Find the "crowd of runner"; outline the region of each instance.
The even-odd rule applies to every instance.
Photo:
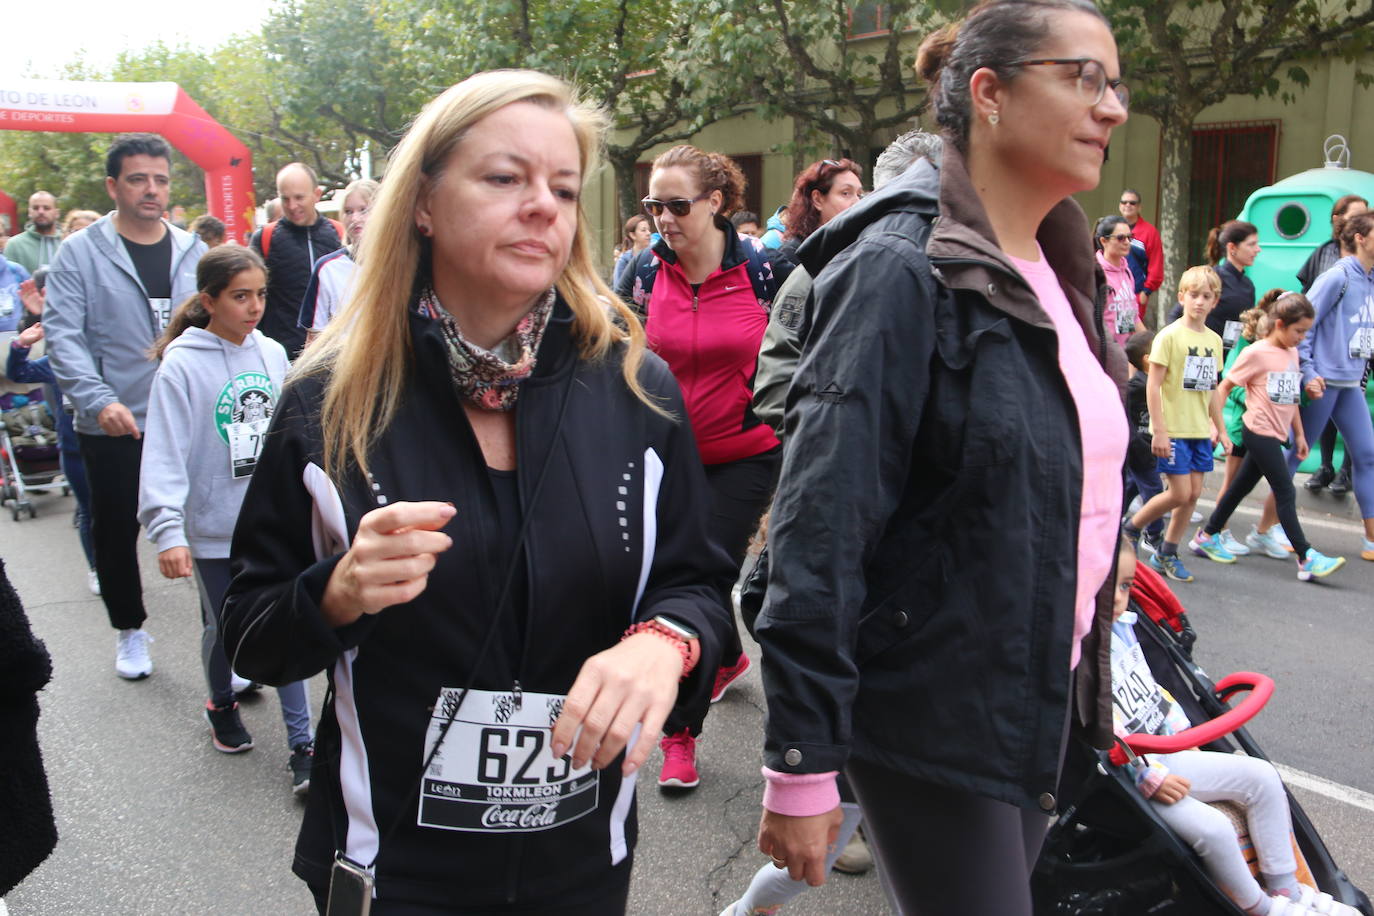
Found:
[[[1298,579],[1324,578],[1346,562],[1309,545],[1296,515],[1293,471],[1331,420],[1346,442],[1346,466],[1313,479],[1354,490],[1365,525],[1359,556],[1374,562],[1374,435],[1364,395],[1374,343],[1374,217],[1353,197],[1333,211],[1333,251],[1314,253],[1304,291],[1256,292],[1245,272],[1260,252],[1254,225],[1233,221],[1214,231],[1209,261],[1168,282],[1159,237],[1128,188],[1116,213],[1091,223],[1070,195],[1096,187],[1107,143],[1130,104],[1109,25],[1087,0],[990,0],[923,43],[916,68],[929,83],[938,134],[911,131],[880,156],[873,176],[846,157],[812,162],[766,222],[744,209],[745,177],[729,156],[680,144],[652,160],[646,196],[610,260],[598,259],[579,199],[607,125],[560,80],[524,70],[476,74],[431,101],[392,154],[384,181],[358,180],[340,192],[342,222],[324,217],[314,171],[295,162],[276,173],[277,215],[237,246],[213,217],[183,228],[170,218],[170,148],[154,134],[120,136],[105,161],[112,212],[67,214],[41,190],[0,262],[0,329],[10,329],[8,379],[48,383],[90,578],[117,633],[115,674],[136,682],[154,673],[137,551],[140,531],[157,546],[159,573],[198,584],[208,734],[218,752],[252,749],[237,698],[271,684],[279,694],[291,788],[308,799],[293,867],[325,912],[353,895],[379,913],[605,913],[625,910],[634,855],[636,774],[658,744],[665,792],[699,786],[710,708],[755,663],[767,697],[760,869],[722,916],[772,914],[833,867],[861,872],[875,857],[897,912],[1030,914],[1030,884],[1071,730],[1105,748],[1125,711],[1111,689],[1132,649],[1115,631],[1140,545],[1163,575],[1191,582],[1178,548],[1226,565],[1251,552],[1296,562]],[[1184,803],[1231,763],[1179,755],[1140,783],[1247,914],[1346,913],[1301,885],[1271,838],[1288,819],[1266,770],[1245,773],[1268,793],[1262,881],[1235,882],[1203,849],[1206,817]],[[1237,504],[1263,476],[1274,495],[1243,544],[1226,527]],[[1228,457],[1224,495],[1205,523],[1193,511],[1219,445]],[[324,670],[330,685],[320,722],[311,724],[306,680]],[[1177,291],[1177,316],[1152,332],[1159,297]],[[739,623],[760,645],[751,659]]]

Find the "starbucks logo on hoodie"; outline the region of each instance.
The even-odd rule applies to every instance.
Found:
[[[218,396],[215,408],[215,423],[221,439],[228,445],[229,439],[227,429],[233,423],[250,423],[269,420],[273,412],[275,400],[274,388],[268,375],[260,371],[244,371],[235,376],[225,384]]]

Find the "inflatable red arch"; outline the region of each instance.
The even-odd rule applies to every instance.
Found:
[[[254,204],[251,155],[245,145],[211,117],[174,82],[142,82],[0,81],[0,130],[115,133],[141,131],[160,134],[204,171],[207,212],[225,222],[229,238],[245,243],[253,228]]]

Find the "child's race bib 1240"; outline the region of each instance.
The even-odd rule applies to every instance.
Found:
[[[1361,327],[1354,332],[1349,342],[1349,354],[1352,359],[1369,359],[1374,357],[1374,328],[1368,327]]]
[[[1297,371],[1270,371],[1267,376],[1266,389],[1270,402],[1279,405],[1296,405],[1300,403],[1301,387],[1301,374]]]
[[[552,727],[561,712],[564,696],[525,692],[517,699],[515,693],[471,690],[454,713],[461,691],[455,688],[443,688],[436,703],[426,737],[424,754],[427,759],[451,714],[454,718],[422,782],[417,822],[421,826],[469,832],[500,833],[545,831],[580,818],[598,808],[599,774],[590,764],[574,769],[570,753],[555,758],[550,751]]]
[[[1185,358],[1182,385],[1183,390],[1214,390],[1217,385],[1217,377],[1216,358],[1210,354],[1202,356],[1189,354]]]

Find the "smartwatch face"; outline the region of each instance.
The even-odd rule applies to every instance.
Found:
[[[660,616],[654,617],[654,621],[678,635],[684,640],[694,640],[699,638],[699,634],[688,626],[665,616]]]

